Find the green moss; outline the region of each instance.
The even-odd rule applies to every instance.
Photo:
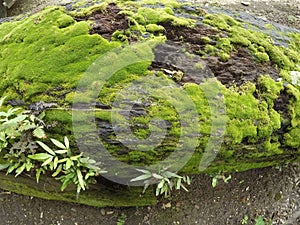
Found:
[[[78,9],[78,5],[73,6],[77,8],[77,10],[70,12],[70,15],[80,17],[85,17],[90,15],[94,12],[98,11],[103,12],[105,11],[108,5],[108,3],[107,2],[103,2],[99,4],[95,4],[89,7],[88,8],[84,7]]]
[[[230,55],[227,53],[222,51],[217,53],[219,54],[218,55],[222,61],[228,61],[230,59]]]
[[[300,92],[299,87],[295,87],[290,84],[286,86],[286,90],[292,97],[290,100],[288,108],[290,117],[291,117],[291,125],[288,133],[285,134],[285,142],[287,146],[290,146],[294,148],[299,148],[300,146],[299,140],[300,122]]]
[[[269,108],[273,108],[274,104],[274,100],[278,97],[280,93],[283,89],[283,83],[274,81],[270,76],[266,75],[267,76],[260,76],[258,79],[258,84],[260,92],[260,96],[266,101],[269,106]]]
[[[245,28],[238,22],[231,17],[218,14],[207,14],[204,18],[203,23],[207,24],[211,26],[227,32],[229,37],[227,38],[218,38],[219,43],[223,43],[223,39],[228,39],[228,43],[224,46],[222,44],[216,47],[222,50],[229,55],[231,48],[231,50],[238,46],[248,47],[249,49],[257,59],[260,62],[264,63],[270,60],[275,63],[278,67],[282,69],[291,70],[295,68],[297,63],[299,63],[299,44],[299,34],[294,33],[289,35],[292,39],[290,44],[290,48],[283,47],[274,45],[273,40],[265,34],[261,32],[251,29],[251,27]]]
[[[214,14],[208,14],[204,16],[204,20],[202,22],[206,24],[210,25],[214,27],[216,27],[221,30],[230,31],[230,25],[227,23],[226,18],[222,17],[224,16],[219,14],[218,15]]]
[[[211,43],[209,42],[211,41],[209,37],[203,36],[199,39],[205,44]]]
[[[0,86],[0,95],[6,94],[10,98],[15,98],[16,90],[20,89],[20,93],[18,97],[26,101],[35,99],[51,101],[57,101],[57,96],[52,96],[48,94],[54,86],[63,86],[66,92],[77,86],[77,83],[81,76],[93,61],[102,54],[116,46],[116,42],[111,44],[98,35],[89,35],[89,24],[86,22],[77,22],[67,15],[59,8],[49,8],[21,22],[15,22],[0,24],[1,30],[5,30],[13,24],[15,27],[10,32],[4,33],[0,32],[0,49],[1,53],[0,68],[0,75],[2,79]]]
[[[58,27],[61,28],[65,28],[75,23],[74,19],[71,16],[67,15],[62,15],[57,21]]]
[[[176,8],[180,7],[181,5],[182,4],[175,0],[159,0],[161,1],[155,0],[142,0],[142,4],[147,5],[163,5],[167,7]]]
[[[272,24],[265,24],[265,28],[272,30],[276,29],[275,28]]]
[[[258,52],[254,54],[258,61],[263,63],[264,62],[270,61],[269,60],[269,55],[266,53],[262,52]]]
[[[209,54],[209,53],[213,53],[217,51],[217,48],[215,46],[208,44],[206,45],[205,46],[205,50],[204,51]]]
[[[141,7],[137,9],[137,13],[132,14],[131,12],[127,14],[130,17],[134,20],[139,24],[145,25],[162,23],[163,22],[172,22],[173,25],[178,26],[193,26],[195,22],[194,20],[181,17],[174,16],[174,14],[172,10],[171,12],[169,8],[162,8],[154,9],[145,7]],[[123,11],[124,14],[127,11]]]
[[[146,25],[146,30],[149,32],[153,33],[157,33],[165,31],[165,28],[163,26],[154,24],[150,24]]]

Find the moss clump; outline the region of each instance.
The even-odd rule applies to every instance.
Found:
[[[246,26],[246,24],[242,24],[230,17],[226,15],[216,14],[207,14],[204,18],[202,22],[211,26],[227,32],[228,34],[228,38],[220,38],[217,40],[219,44],[217,48],[222,50],[229,55],[230,48],[232,50],[239,46],[248,47],[253,54],[253,55],[258,61],[263,63],[269,61],[269,60],[276,64],[279,68],[289,70],[293,70],[299,62],[299,34],[294,33],[289,35],[292,39],[291,41],[290,48],[286,48],[281,46],[276,46],[271,38],[265,34],[261,32],[251,29],[251,27],[243,27],[243,25]],[[228,43],[229,45],[229,41],[231,46],[227,45],[225,51],[222,43],[225,41],[222,39],[228,39]]]
[[[146,30],[149,32],[153,33],[157,33],[165,31],[165,28],[163,26],[155,24],[150,24],[146,25]]]
[[[262,52],[258,52],[254,54],[258,61],[263,63],[264,62],[270,61],[269,60],[269,55],[266,53]]]
[[[86,3],[84,2],[80,2],[72,6],[76,8],[76,10],[71,11],[69,14],[73,16],[80,17],[85,17],[90,15],[94,12],[98,11],[103,12],[105,11],[108,5],[108,3],[107,2],[103,2],[99,4],[95,2],[94,3],[93,5],[88,7],[84,7]],[[80,7],[81,6],[83,7]]]
[[[218,29],[226,31],[231,31],[231,26],[239,25],[239,22],[238,22],[231,17],[226,15],[218,14],[208,14],[204,16],[203,24],[204,23],[205,23],[218,28]]]
[[[76,87],[77,83],[81,76],[92,62],[102,54],[119,45],[118,43],[110,43],[98,35],[89,35],[89,23],[85,22],[77,22],[69,16],[67,16],[61,8],[50,8],[39,13],[20,22],[14,22],[4,23],[0,25],[0,74],[2,81],[0,85],[0,95],[6,95],[11,99],[16,98],[31,102],[32,101],[60,101],[56,96],[51,96],[51,90],[56,87],[62,87],[65,93]]]
[[[299,140],[300,122],[300,92],[299,87],[295,87],[290,84],[286,87],[287,92],[293,97],[290,100],[288,108],[290,117],[291,117],[291,127],[289,128],[289,132],[285,134],[285,144],[294,148],[299,148],[300,146]]]
[[[136,14],[131,11],[122,11],[122,13],[125,13],[131,20],[136,22],[137,24],[146,25],[153,24],[157,24],[165,22],[172,22],[173,25],[178,26],[193,26],[195,23],[195,21],[191,19],[187,19],[182,17],[178,17],[173,15],[175,13],[169,8],[162,8],[154,9],[146,7],[141,7],[137,9]]]
[[[277,99],[280,93],[283,89],[283,83],[274,81],[270,76],[266,75],[267,76],[260,76],[258,79],[258,83],[260,95],[267,103],[270,109],[274,107],[274,100]]]

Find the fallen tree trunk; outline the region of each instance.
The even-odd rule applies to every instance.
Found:
[[[153,11],[155,4],[117,2],[113,4],[103,3],[89,7],[84,4],[72,4],[64,8],[53,7],[24,19],[0,24],[0,78],[0,95],[7,96],[11,106],[21,106],[36,114],[45,111],[48,136],[61,140],[64,135],[69,137],[72,147],[103,163],[108,172],[107,178],[127,184],[133,173],[126,170],[128,164],[133,169],[158,164],[186,174],[205,172],[213,174],[223,171],[230,172],[270,166],[299,160],[300,152],[300,99],[299,64],[300,35],[298,30],[287,30],[279,36],[275,26],[264,30],[226,15],[206,13],[200,6],[183,3],[166,4]],[[26,178],[17,178],[15,184],[11,177],[1,176],[1,188],[35,196],[70,201],[68,192],[58,196],[54,192],[46,195],[39,189],[32,191],[36,187],[31,180],[27,185]],[[109,198],[102,203],[92,205],[128,204],[123,200],[132,194],[125,195],[120,204]],[[112,178],[118,174],[123,174],[124,181]],[[94,188],[85,194],[94,196]],[[140,204],[133,199],[128,205]],[[153,199],[149,198],[144,204],[153,203]],[[81,203],[88,204],[84,199]]]

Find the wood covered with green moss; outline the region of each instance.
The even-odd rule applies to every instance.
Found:
[[[224,142],[215,160],[205,172],[212,173],[223,171],[241,171],[298,160],[300,151],[300,82],[295,83],[291,75],[291,71],[300,71],[300,33],[281,34],[290,39],[287,47],[275,45],[271,37],[252,28],[242,21],[238,21],[227,15],[215,14],[208,14],[198,6],[187,3],[181,3],[172,0],[160,1],[142,0],[144,1],[109,1],[119,8],[117,14],[123,14],[129,26],[126,30],[116,30],[111,35],[111,39],[106,39],[98,34],[89,34],[95,22],[83,19],[94,13],[103,13],[112,5],[105,2],[88,8],[84,1],[73,5],[73,11],[67,11],[62,7],[50,7],[25,19],[0,24],[0,96],[8,96],[12,103],[27,105],[41,101],[55,103],[56,107],[46,110],[46,120],[48,124],[58,123],[47,131],[59,139],[64,135],[68,135],[72,142],[72,117],[70,109],[78,82],[92,63],[102,55],[119,46],[147,40],[157,43],[161,43],[172,37],[172,41],[187,43],[192,47],[188,49],[186,54],[198,54],[209,67],[212,60],[219,60],[220,65],[232,62],[242,48],[256,66],[272,68],[273,73],[258,73],[242,82],[234,81],[224,82],[217,76],[219,87],[225,100],[227,124]],[[156,105],[147,108],[148,115],[132,117],[132,123],[147,128],[135,128],[134,133],[140,138],[146,138],[149,134],[147,127],[151,117],[158,117],[168,121],[171,125],[168,138],[162,144],[152,151],[148,152],[126,148],[116,141],[110,123],[110,107],[117,93],[136,79],[147,76],[169,76],[162,70],[158,73],[152,70],[150,61],[129,66],[119,71],[105,84],[97,100],[107,109],[97,109],[96,117],[105,145],[112,155],[124,162],[136,165],[146,165],[160,161],[173,151],[180,135],[178,115],[168,103],[163,101]],[[184,81],[186,74],[172,79],[179,83],[193,101],[199,114],[200,132],[199,144],[192,158],[182,170],[185,174],[198,173],[198,166],[211,133],[211,116],[210,107],[200,84]],[[184,35],[175,36],[179,29],[188,29],[188,31],[210,31],[201,33],[195,41],[189,40]],[[187,18],[185,10],[188,6],[194,9]],[[100,84],[94,82],[95,88]],[[240,71],[241,77],[245,71]],[[200,64],[199,68],[205,69]]]

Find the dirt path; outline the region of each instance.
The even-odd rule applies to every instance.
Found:
[[[73,204],[38,199],[5,192],[0,193],[0,225],[16,224],[25,225],[33,224],[42,225],[83,225],[87,224],[104,225],[126,224],[131,225],[144,225],[151,224],[165,225],[180,224],[184,225],[191,224],[209,225],[224,224],[236,225],[242,224],[242,220],[248,216],[247,224],[253,224],[261,215],[266,224],[300,224],[300,165],[295,164],[274,168],[269,168],[254,170],[232,175],[232,179],[227,184],[220,181],[215,189],[211,184],[212,178],[204,175],[194,176],[192,184],[189,188],[190,192],[177,192],[169,199],[161,199],[156,206],[136,208],[109,208],[101,209]],[[262,19],[284,24],[300,29],[300,2],[296,0],[281,0],[263,1],[255,0],[249,1],[227,0],[219,1],[201,0],[194,1],[210,7],[214,6],[246,13]],[[49,0],[24,0],[15,5],[10,11],[8,15],[14,15],[24,11],[39,10],[44,6],[63,1]]]

